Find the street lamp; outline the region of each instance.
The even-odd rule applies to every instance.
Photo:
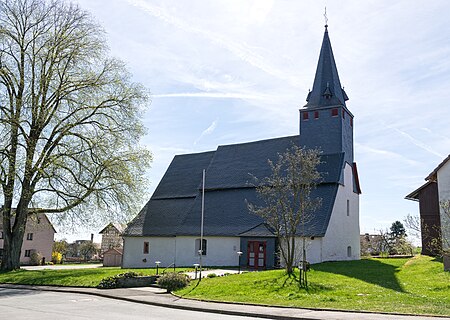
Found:
[[[197,263],[193,264],[195,269],[195,281],[197,278],[197,273],[199,265],[200,264]]]
[[[156,275],[158,275],[159,266],[161,262],[159,261],[155,261],[156,267]]]
[[[237,252],[238,256],[238,272],[240,275],[241,271],[241,257],[243,253],[242,251],[239,251]]]

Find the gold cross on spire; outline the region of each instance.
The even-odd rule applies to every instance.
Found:
[[[327,15],[326,6],[325,7],[324,17],[325,21],[325,27],[329,26],[328,25],[328,19]]]

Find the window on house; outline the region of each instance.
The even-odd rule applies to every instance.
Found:
[[[348,246],[347,249],[347,256],[350,257],[352,256],[352,250],[351,246]]]
[[[32,239],[33,241],[33,233],[27,233],[27,238],[26,239],[31,241]]]
[[[0,231],[0,239],[3,239],[4,236],[3,231]]]
[[[303,120],[308,120],[309,118],[309,113],[308,112],[304,112],[303,115]]]
[[[314,118],[317,119],[319,118],[319,111],[315,111],[314,114]]]
[[[24,256],[27,257],[31,257],[31,250],[25,250],[25,252]]]
[[[338,109],[337,108],[333,108],[331,111],[332,116],[334,117],[338,116]]]
[[[144,242],[143,250],[143,254],[148,254],[149,252],[149,242],[145,241],[147,242]]]
[[[206,239],[202,239],[202,247],[200,247],[200,239],[196,239],[195,242],[195,254],[198,255],[201,249],[202,251],[202,255],[206,255],[207,251],[207,241]]]
[[[348,199],[347,200],[347,207],[346,208],[347,216],[350,216],[350,203]]]

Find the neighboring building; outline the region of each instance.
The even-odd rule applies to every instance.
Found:
[[[277,239],[261,218],[249,212],[247,204],[263,205],[251,181],[253,176],[261,179],[271,174],[268,159],[276,161],[278,154],[284,152],[294,144],[310,148],[319,147],[323,152],[318,170],[324,179],[313,192],[312,197],[321,197],[322,204],[306,227],[303,235],[308,237],[307,259],[312,263],[335,260],[354,260],[360,258],[359,223],[359,197],[360,191],[356,165],[353,161],[353,116],[344,102],[349,99],[340,84],[327,29],[324,36],[313,87],[307,97],[307,104],[300,111],[300,135],[265,140],[239,144],[219,146],[215,151],[175,156],[173,160],[149,201],[124,232],[124,244],[123,267],[153,267],[156,261],[160,261],[162,266],[170,265],[187,266],[199,262],[201,211],[202,196],[200,190],[203,169],[206,169],[204,232],[202,264],[212,266],[236,266],[239,262],[243,267],[256,268],[272,268],[279,263],[277,256],[278,246]],[[239,259],[238,251],[243,253]]]
[[[450,227],[449,214],[444,214],[444,208],[440,205],[444,201],[450,201],[450,155],[445,159],[425,178],[426,183],[406,196],[405,198],[409,200],[419,201],[419,208],[421,221],[422,237],[422,254],[431,255],[436,255],[442,247],[446,250],[450,250]],[[438,240],[438,247],[431,242]]]
[[[45,259],[44,261],[51,261],[52,248],[54,239],[54,235],[56,231],[48,218],[45,214],[30,214],[27,221],[21,252],[20,261],[21,264],[30,264],[33,253],[39,253],[41,257]],[[0,215],[0,260],[2,259],[3,253],[3,231],[2,218]]]
[[[363,234],[365,235],[360,235],[360,245],[361,255],[378,255],[382,252],[386,250],[385,246],[383,242],[383,237],[380,235],[375,235],[367,233]]]
[[[123,248],[123,241],[122,234],[125,226],[117,223],[110,223],[105,227],[98,233],[102,235],[101,248],[101,254],[112,248],[116,248],[120,249]]]

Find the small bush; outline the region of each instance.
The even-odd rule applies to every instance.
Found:
[[[118,274],[114,276],[110,277],[103,278],[97,286],[97,288],[102,289],[108,289],[117,288],[119,283],[120,279],[137,277],[141,275],[141,274],[134,272],[125,272],[127,273]]]
[[[53,253],[52,251],[52,262],[55,264],[61,264],[62,260],[62,254],[59,252],[54,251]]]
[[[166,273],[164,274],[158,279],[157,284],[161,287],[165,289],[169,292],[176,290],[181,289],[189,285],[190,279],[187,275],[178,273],[174,273],[170,272],[172,273]]]
[[[32,252],[30,258],[30,264],[33,265],[40,265],[42,261],[43,256],[38,252]]]
[[[210,273],[206,276],[209,278],[214,278],[218,276],[214,273]]]

